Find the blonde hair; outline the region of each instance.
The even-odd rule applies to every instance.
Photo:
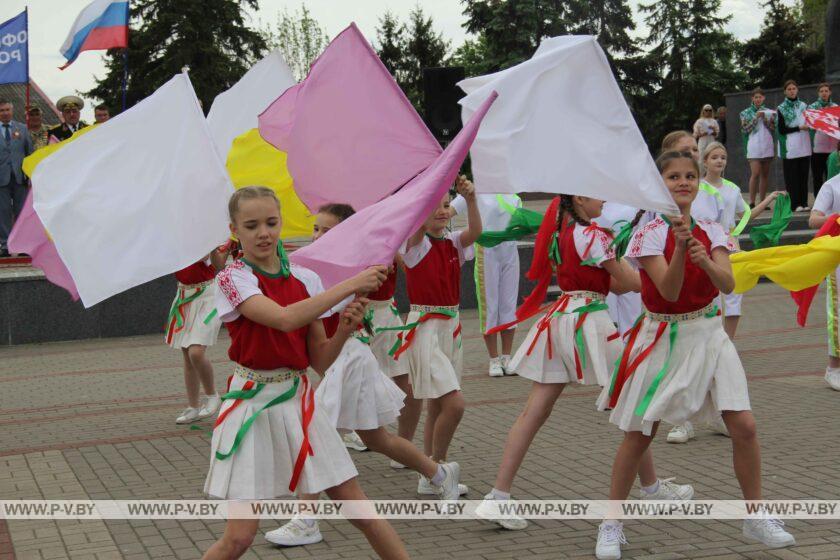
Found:
[[[700,115],[699,115],[698,119],[702,119],[706,117],[704,117],[704,112],[708,110],[712,112],[712,115],[714,115],[715,110],[713,106],[709,104],[705,104],[701,109]],[[709,109],[705,109],[708,105]]]
[[[714,141],[707,145],[703,152],[702,157],[702,161],[706,161],[713,150],[719,149],[723,150],[728,157],[728,152],[725,146],[721,142]]]
[[[660,153],[664,153],[669,151],[673,151],[676,146],[682,138],[687,137],[693,138],[693,136],[690,132],[683,130],[677,130],[669,133],[663,138]]]
[[[250,200],[260,198],[272,198],[280,209],[280,203],[274,191],[269,188],[262,186],[248,186],[236,190],[229,200],[228,209],[231,222],[235,221],[236,214],[238,213],[241,202],[245,200]]]

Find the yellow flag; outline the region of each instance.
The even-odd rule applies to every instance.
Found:
[[[81,136],[94,129],[96,125],[92,125],[79,129],[69,138],[60,142],[51,144],[37,150],[23,160],[22,169],[27,176],[31,178],[38,164],[44,159],[67,144],[74,141]]]
[[[774,247],[732,254],[730,258],[736,283],[735,292],[742,293],[755,287],[760,277],[765,276],[778,285],[790,291],[798,291],[818,285],[840,265],[840,237],[823,236],[812,240],[806,244]]]
[[[234,140],[225,165],[236,189],[254,185],[268,187],[274,191],[281,203],[282,226],[281,237],[286,238],[311,236],[315,218],[301,201],[294,190],[293,180],[286,166],[286,155],[262,139],[257,129],[253,129]]]

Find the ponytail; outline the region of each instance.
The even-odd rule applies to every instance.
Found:
[[[552,270],[550,254],[552,245],[556,238],[558,219],[562,219],[562,215],[559,211],[561,197],[555,197],[547,209],[537,234],[531,266],[528,271],[526,277],[530,280],[537,282],[537,285],[516,312],[517,319],[522,320],[533,315],[538,311],[545,300],[552,275]]]

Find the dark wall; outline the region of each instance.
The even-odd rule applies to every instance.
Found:
[[[748,191],[750,173],[740,129],[740,112],[747,108],[751,102],[751,92],[740,92],[725,95],[727,114],[726,122],[727,138],[728,161],[726,173],[727,178],[739,185],[744,192]],[[784,185],[781,162],[777,157],[771,165],[770,190],[784,190]],[[784,99],[782,88],[764,89],[766,97],[765,106],[775,109]],[[817,84],[800,86],[799,97],[808,104],[817,100]],[[833,83],[832,88],[835,99],[840,99],[840,83]]]

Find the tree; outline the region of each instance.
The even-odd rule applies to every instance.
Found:
[[[408,24],[402,24],[391,12],[387,12],[380,18],[377,30],[377,53],[385,66],[391,72],[406,95],[420,114],[424,114],[423,83],[423,68],[444,66],[450,42],[444,40],[441,33],[435,32],[433,19],[425,15],[421,7],[417,5],[409,15]]]
[[[781,87],[785,80],[793,79],[801,83],[810,83],[822,81],[825,70],[821,46],[814,48],[808,46],[809,28],[803,19],[800,11],[786,5],[780,0],[768,0],[763,3],[766,13],[759,36],[746,42],[742,51],[741,59],[752,84],[767,87]]]
[[[449,61],[451,65],[464,67],[466,76],[470,77],[485,74],[491,71],[488,65],[488,47],[484,36],[480,35],[475,39],[468,39],[459,47],[454,52]]]
[[[461,0],[465,4],[464,15],[468,18],[463,26],[467,31],[478,36],[484,42],[480,44],[486,62],[480,67],[481,73],[492,72],[515,65],[531,57],[543,38],[569,33],[571,27],[568,20],[570,5],[569,1],[553,0]],[[465,54],[469,53],[473,46],[471,44]]]
[[[724,93],[743,86],[744,77],[736,68],[733,58],[737,43],[736,39],[723,28],[731,16],[720,17],[721,0],[674,0],[669,2],[655,2],[639,5],[650,32],[643,42],[649,47],[648,58],[658,72],[660,86],[646,112],[643,128],[649,141],[659,138],[674,128],[689,128],[697,117],[700,107],[706,103],[720,103]]]
[[[329,42],[329,37],[319,23],[311,15],[303,3],[298,11],[290,14],[287,8],[278,13],[275,29],[265,28],[263,32],[270,49],[280,49],[296,80],[302,80],[307,74],[312,63],[323,51]]]
[[[189,68],[191,82],[206,111],[217,94],[233,85],[265,51],[266,45],[261,35],[245,25],[245,7],[258,8],[258,0],[133,0],[131,12],[131,29],[129,33],[127,106],[131,106],[149,95],[185,67]],[[114,107],[121,107],[124,67],[124,49],[109,49],[105,55],[106,76],[96,79],[96,86],[83,94]]]
[[[807,38],[807,45],[814,49],[821,49],[825,39],[827,7],[828,9],[829,0],[802,0],[801,5],[802,16],[809,29]]]

